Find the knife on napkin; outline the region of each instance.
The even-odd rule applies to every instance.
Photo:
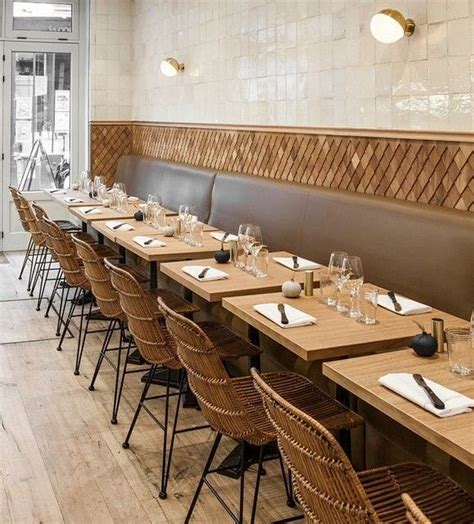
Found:
[[[295,270],[299,268],[298,257],[294,255],[292,257],[293,262],[293,266]]]
[[[207,268],[204,268],[198,276],[198,279],[203,279],[206,275],[210,268],[209,267],[205,267]]]
[[[285,307],[284,304],[280,303],[278,305],[278,309],[281,315],[281,322],[284,326],[285,325],[289,324],[289,321],[285,311]]]
[[[388,291],[387,294],[387,296],[391,299],[395,309],[395,311],[400,312],[402,309],[402,307],[398,301],[394,292],[392,291]]]
[[[125,223],[120,223],[113,226],[114,231],[115,230],[116,230],[125,225]]]
[[[413,374],[413,378],[418,385],[424,390],[434,407],[438,409],[445,409],[445,404],[433,391],[426,383],[422,375],[418,374]]]

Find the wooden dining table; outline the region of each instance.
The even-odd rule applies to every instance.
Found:
[[[344,316],[335,310],[327,307],[320,299],[317,290],[314,297],[301,296],[296,299],[288,299],[283,297],[282,293],[273,293],[224,298],[222,302],[223,307],[245,322],[306,361],[313,361],[339,357],[356,356],[366,353],[393,350],[407,345],[412,337],[420,332],[420,328],[414,320],[430,329],[432,317],[443,318],[446,327],[467,326],[467,321],[435,309],[428,313],[411,316],[403,316],[379,307],[377,313],[377,323],[373,325],[366,325]],[[256,311],[253,306],[264,303],[281,303],[290,305],[316,318],[316,324],[304,327],[282,328]]]
[[[63,207],[70,209],[77,206],[101,206],[102,204],[85,193],[78,190],[68,189],[64,189],[52,190],[44,189],[44,193],[48,195],[53,200]],[[68,202],[64,199],[73,198],[83,201],[81,202]]]
[[[237,296],[273,292],[280,290],[284,282],[293,278],[300,283],[304,282],[304,271],[294,271],[274,261],[274,257],[292,257],[291,253],[282,251],[269,254],[268,276],[259,278],[234,266],[231,262],[224,264],[217,263],[214,258],[195,260],[191,264],[218,269],[228,274],[228,278],[221,280],[202,282],[183,272],[183,268],[190,263],[186,261],[169,262],[161,264],[160,271],[167,276],[180,284],[186,289],[199,296],[211,304],[221,302],[223,298]],[[318,285],[321,266],[314,271],[314,282]]]
[[[449,417],[441,418],[431,413],[390,390],[379,383],[379,378],[389,373],[419,373],[424,377],[474,399],[474,377],[460,377],[450,372],[447,354],[437,354],[435,358],[423,358],[416,356],[411,348],[398,351],[323,363],[323,374],[336,384],[405,427],[454,458],[474,469],[474,411]]]

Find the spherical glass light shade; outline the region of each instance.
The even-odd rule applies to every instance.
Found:
[[[161,73],[166,76],[171,77],[176,75],[179,71],[183,69],[183,65],[179,63],[176,59],[172,58],[168,58],[161,61],[160,66]]]
[[[376,40],[382,43],[394,43],[403,38],[406,30],[406,23],[405,19],[401,13],[395,10],[387,9],[388,10],[383,10],[373,16],[370,23],[370,29],[372,34]]]

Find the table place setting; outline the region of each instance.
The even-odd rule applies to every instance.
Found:
[[[194,266],[184,266],[182,269],[183,272],[189,275],[199,281],[203,282],[207,282],[220,280],[227,279],[229,275],[223,271],[207,266],[192,265]]]
[[[51,189],[46,191],[50,194],[59,195],[63,194],[67,194],[67,191],[64,189],[59,188],[55,189]]]
[[[393,292],[390,291],[385,294],[378,294],[377,301],[378,305],[388,310],[401,315],[415,315],[427,313],[432,311],[431,307],[408,298],[397,295]]]
[[[218,241],[223,243],[232,242],[237,242],[238,240],[238,236],[227,232],[211,232],[211,237]]]
[[[389,373],[379,378],[380,384],[435,415],[442,418],[470,412],[474,405],[474,400],[466,396],[421,376],[420,374],[400,373]]]
[[[290,257],[273,257],[274,261],[283,266],[294,271],[308,271],[318,269],[322,266],[321,265],[311,261],[304,258],[294,255]]]
[[[318,322],[316,318],[292,306],[281,303],[264,303],[254,305],[253,309],[282,328],[286,329],[291,328],[302,327],[312,325]]]
[[[134,242],[142,247],[147,248],[156,248],[165,247],[167,244],[164,242],[157,239],[146,236],[134,236],[133,239]]]
[[[84,214],[91,215],[102,214],[102,210],[100,208],[94,207],[89,207],[85,206],[87,207],[79,207],[77,210],[82,213]]]
[[[132,225],[125,222],[119,221],[107,221],[105,225],[106,225],[106,227],[112,230],[131,231],[135,229]]]
[[[84,201],[85,200],[75,197],[65,197],[64,200],[67,203],[83,203]]]

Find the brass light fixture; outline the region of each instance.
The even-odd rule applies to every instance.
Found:
[[[171,77],[176,75],[180,71],[184,71],[184,63],[180,63],[174,58],[167,58],[162,60],[160,66],[161,73],[166,76]]]
[[[383,43],[394,43],[401,39],[404,35],[411,36],[415,30],[415,23],[412,19],[404,17],[402,13],[394,9],[383,9],[373,16],[370,23],[370,30],[375,39]]]

